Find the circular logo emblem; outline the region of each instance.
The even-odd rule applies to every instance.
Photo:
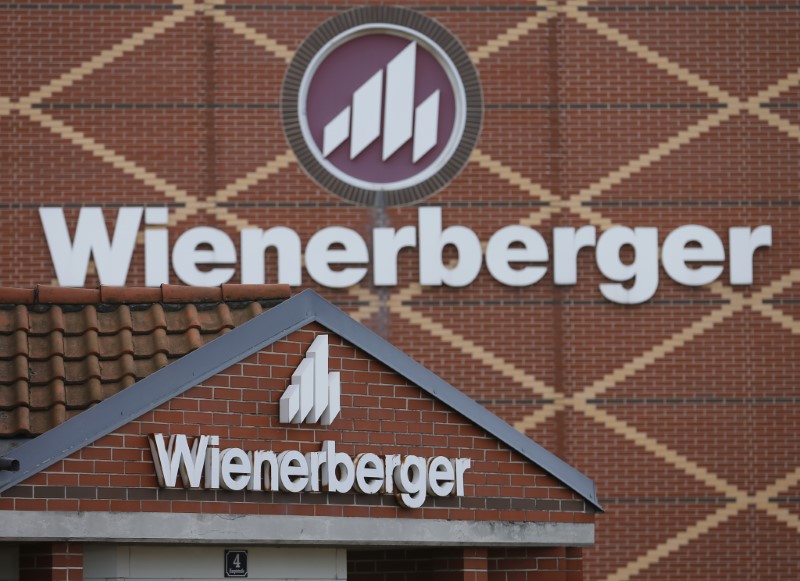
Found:
[[[349,200],[366,205],[399,205],[419,200],[441,189],[464,167],[479,135],[482,113],[482,101],[477,74],[465,50],[455,38],[435,21],[407,9],[375,7],[352,10],[325,23],[302,44],[290,66],[283,86],[282,111],[287,136],[302,166],[321,186]]]

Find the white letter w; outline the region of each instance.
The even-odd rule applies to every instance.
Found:
[[[175,488],[179,471],[184,485],[191,488],[199,488],[206,456],[206,450],[208,443],[208,436],[200,436],[196,438],[190,451],[186,435],[172,435],[166,447],[163,434],[153,434],[148,438],[159,484],[163,487]]]
[[[118,213],[117,222],[111,243],[102,210],[98,207],[89,207],[81,208],[75,232],[74,242],[70,240],[63,209],[45,207],[38,209],[59,284],[63,286],[84,286],[90,257],[94,257],[98,277],[101,284],[121,286],[125,284],[144,208],[138,207],[121,208]]]

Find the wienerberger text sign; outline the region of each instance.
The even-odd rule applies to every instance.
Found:
[[[170,489],[178,486],[179,474],[183,485],[188,488],[263,491],[348,493],[354,491],[363,494],[396,494],[399,504],[409,508],[419,508],[428,496],[464,496],[464,474],[471,465],[471,459],[439,456],[424,458],[414,455],[391,454],[380,456],[371,452],[360,453],[354,459],[345,453],[337,452],[333,441],[324,441],[319,452],[302,453],[296,450],[277,452],[262,450],[253,452],[237,448],[219,449],[219,436],[199,436],[190,444],[186,435],[174,435],[165,440],[164,434],[154,433],[149,439],[159,485]]]
[[[444,227],[441,207],[418,207],[418,225],[373,228],[371,246],[353,229],[333,225],[320,230],[310,237],[303,254],[299,233],[287,227],[247,228],[240,231],[240,253],[230,235],[213,227],[195,227],[184,232],[170,245],[167,208],[123,207],[118,212],[112,236],[108,233],[103,208],[83,207],[72,237],[62,207],[39,208],[40,216],[59,283],[63,286],[84,286],[90,260],[94,261],[101,285],[125,285],[138,235],[144,230],[145,285],[156,286],[169,282],[170,265],[185,285],[216,286],[231,280],[238,273],[243,284],[266,282],[265,255],[269,248],[277,252],[277,274],[272,281],[299,287],[302,280],[301,264],[316,283],[329,288],[344,288],[363,282],[371,265],[374,286],[395,286],[398,281],[398,258],[401,251],[417,250],[419,257],[418,279],[421,285],[464,287],[476,280],[484,261],[482,242],[471,228],[461,225]],[[703,225],[684,225],[670,231],[659,248],[659,230],[654,227],[614,226],[599,234],[594,226],[553,228],[550,243],[536,230],[519,224],[501,228],[486,241],[485,264],[493,278],[504,285],[523,287],[537,284],[551,268],[555,285],[574,285],[578,282],[577,262],[579,252],[594,250],[597,268],[607,281],[599,285],[599,292],[609,301],[621,304],[639,304],[653,298],[659,283],[659,261],[672,281],[688,286],[708,285],[722,276],[727,262],[729,282],[734,285],[752,285],[755,250],[772,246],[771,225],[733,227],[727,231],[728,257],[720,235]],[[458,260],[454,267],[444,263],[443,252],[447,246],[457,250]],[[626,246],[633,250],[633,259],[627,262],[622,256]]]
[[[483,99],[477,72],[463,45],[435,20],[408,9],[382,6],[353,9],[332,18],[313,32],[296,52],[287,71],[281,94],[281,111],[287,140],[303,170],[324,189],[353,202],[370,206],[406,204],[423,199],[446,186],[467,163],[478,138],[483,116]],[[269,281],[301,286],[303,265],[314,282],[328,288],[345,288],[363,282],[372,264],[372,284],[378,288],[397,285],[399,253],[417,249],[420,285],[466,287],[476,280],[484,262],[483,241],[466,225],[445,226],[441,207],[419,207],[417,226],[373,228],[370,242],[351,228],[332,225],[313,234],[302,252],[300,235],[289,227],[245,228],[240,231],[239,249],[226,232],[212,227],[193,227],[170,241],[168,208],[122,207],[110,238],[102,208],[83,207],[72,238],[62,208],[40,208],[40,216],[60,286],[84,286],[90,260],[94,261],[101,284],[125,285],[138,236],[144,227],[145,285],[156,286],[169,282],[170,266],[183,284],[215,287],[238,276],[246,284],[266,282],[265,253],[269,248],[277,252],[277,274]],[[686,225],[669,232],[660,248],[658,228],[615,226],[599,234],[594,226],[553,229],[550,244],[534,229],[518,224],[501,228],[485,241],[485,265],[493,278],[504,285],[522,287],[538,283],[551,269],[555,285],[576,285],[578,252],[594,247],[597,269],[608,280],[598,286],[603,298],[618,304],[639,304],[653,298],[659,283],[659,262],[672,280],[687,287],[711,284],[722,275],[727,257],[729,281],[734,285],[752,285],[755,249],[772,246],[771,226],[729,228],[727,235],[730,254],[726,257],[721,235],[702,225]],[[442,254],[446,247],[456,248],[458,259],[454,266],[444,264]],[[633,250],[632,260],[623,259],[626,246]]]
[[[220,449],[219,437],[202,435],[194,439],[190,446],[187,436],[180,434],[166,438],[160,432],[148,436],[159,485],[168,488],[177,487],[179,475],[184,486],[190,488],[263,491],[347,493],[353,491],[364,494],[396,494],[399,504],[409,508],[419,508],[428,496],[464,496],[464,474],[471,465],[471,459],[437,456],[428,458],[412,455],[389,454],[381,456],[372,452],[359,453],[355,458],[336,450],[335,441],[323,441],[319,452],[302,453],[296,450],[278,452],[262,450],[253,452],[237,448]],[[282,424],[315,423],[330,425],[340,413],[339,392],[339,372],[328,372],[328,335],[322,334],[315,338],[292,377],[291,383],[281,398],[279,419]]]

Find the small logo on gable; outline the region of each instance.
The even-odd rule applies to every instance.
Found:
[[[340,413],[340,372],[328,372],[329,351],[327,335],[319,335],[314,340],[308,350],[304,359],[292,375],[291,383],[280,399],[280,423],[319,423],[329,426]]]

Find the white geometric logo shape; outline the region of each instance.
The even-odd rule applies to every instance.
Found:
[[[291,383],[280,399],[280,423],[320,423],[328,426],[340,414],[340,372],[328,372],[328,335],[318,335],[308,349],[305,357],[292,375]]]
[[[323,128],[323,154],[326,158],[349,138],[350,142],[350,160],[354,159],[378,138],[383,136],[382,161],[386,161],[413,137],[412,162],[416,162],[437,145],[440,90],[436,90],[414,109],[417,43],[413,41],[387,64],[384,89],[384,70],[379,70],[353,93],[351,106],[347,106]],[[381,132],[381,106],[383,102],[383,126]]]

